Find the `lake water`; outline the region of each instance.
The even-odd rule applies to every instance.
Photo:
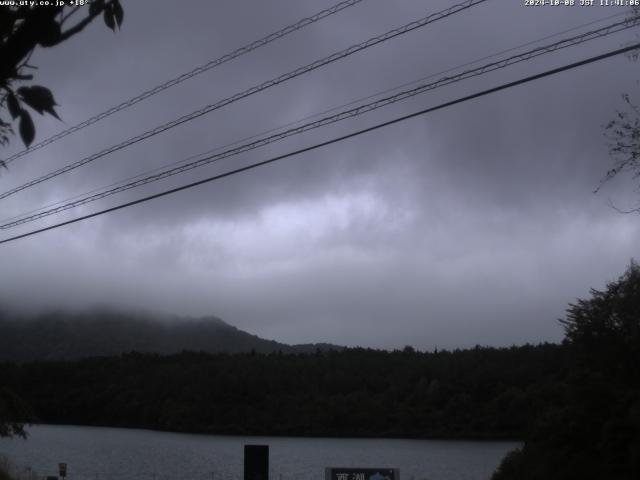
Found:
[[[30,427],[28,440],[16,439],[0,439],[0,454],[10,461],[16,473],[24,480],[45,475],[56,475],[58,462],[68,463],[68,480],[234,480],[243,478],[243,445],[248,444],[268,444],[270,448],[270,480],[323,480],[325,467],[376,467],[399,468],[401,480],[488,480],[505,453],[519,445],[515,442],[485,442],[387,439],[355,439],[229,436],[178,434],[143,430],[68,426],[40,426]]]

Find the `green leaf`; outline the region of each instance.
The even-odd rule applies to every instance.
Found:
[[[113,8],[113,4],[108,4],[105,8],[103,13],[105,24],[111,29],[115,32],[115,17]]]
[[[101,12],[104,7],[104,0],[96,0],[92,2],[91,2],[89,6],[89,14],[92,16],[96,16]]]
[[[26,110],[22,110],[20,116],[19,130],[21,138],[27,149],[33,141],[35,137],[35,127],[30,115]]]
[[[38,35],[38,43],[45,47],[50,47],[55,45],[60,42],[61,32],[61,28],[54,18],[51,18],[49,21],[39,26]]]
[[[53,116],[57,119],[61,121],[61,119],[53,107],[52,107],[45,109],[46,112]]]
[[[124,12],[119,0],[113,0],[112,5],[114,16],[119,29],[121,28],[122,23],[124,15]]]
[[[39,113],[42,114],[46,112],[55,117],[60,119],[53,107],[57,105],[51,91],[45,87],[40,86],[36,86],[26,87],[20,87],[17,92],[21,97],[24,102]]]
[[[15,119],[20,115],[20,111],[21,109],[17,97],[11,92],[9,92],[7,98],[7,104],[9,112],[12,118]]]

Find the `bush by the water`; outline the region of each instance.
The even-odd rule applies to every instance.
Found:
[[[10,472],[11,470],[9,460],[2,456],[0,456],[0,480],[14,480]]]

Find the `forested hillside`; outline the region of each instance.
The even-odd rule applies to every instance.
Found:
[[[172,317],[142,313],[125,312],[102,308],[76,313],[60,310],[47,312],[32,316],[23,316],[0,313],[0,361],[19,361],[74,359],[95,356],[117,355],[132,351],[170,354],[186,350],[195,351],[235,353],[255,351],[265,353],[281,351],[286,352],[313,352],[317,349],[334,348],[340,347],[325,344],[289,345],[270,340],[266,340],[238,329],[215,317],[191,318]]]
[[[71,361],[0,365],[0,384],[8,386],[32,406],[40,422],[137,427],[177,431],[241,434],[477,438],[521,438],[539,413],[563,401],[567,359],[565,347],[548,344],[499,349],[491,348],[420,353],[409,348],[393,352],[357,349],[306,354],[228,354],[184,353],[168,356],[134,353],[121,356]]]

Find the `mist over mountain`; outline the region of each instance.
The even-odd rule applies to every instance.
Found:
[[[258,337],[235,327],[214,316],[197,318],[187,317],[174,317],[151,313],[118,311],[107,308],[95,308],[80,312],[53,310],[31,315],[16,315],[0,311],[0,361],[18,361],[75,359],[87,357],[116,355],[133,351],[149,353],[170,354],[186,350],[216,353],[240,353],[254,351],[258,353],[268,353],[281,351],[285,353],[303,353],[342,347],[326,344],[312,344],[290,345]]]

